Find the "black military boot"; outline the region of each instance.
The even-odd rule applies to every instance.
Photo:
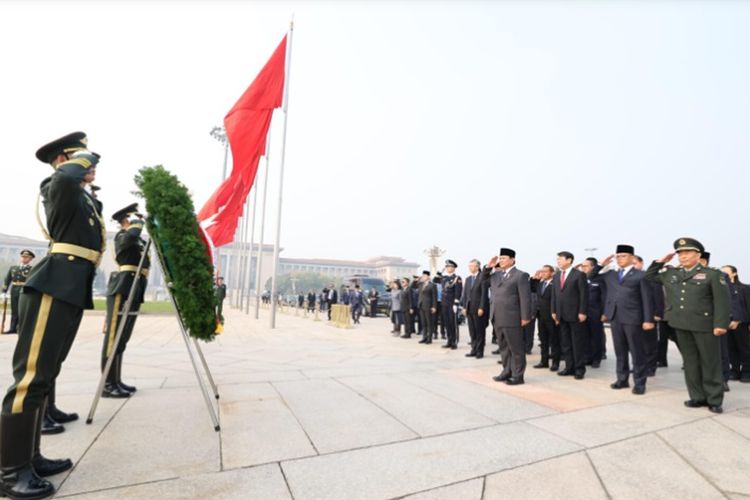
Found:
[[[77,413],[67,413],[62,411],[56,407],[55,385],[54,382],[47,398],[48,402],[46,414],[57,423],[62,424],[78,420],[79,417]]]
[[[58,434],[64,432],[65,428],[52,418],[51,417],[49,411],[45,411],[41,416],[41,428],[40,433],[47,435]]]
[[[126,398],[130,397],[131,393],[126,391],[118,385],[117,376],[117,355],[115,357],[107,377],[106,382],[102,391],[102,397],[107,398]]]
[[[121,378],[122,366],[122,362],[123,354],[121,353],[116,355],[114,362],[114,368],[116,368],[116,376],[117,384],[120,388],[126,392],[133,393],[137,391],[136,387],[129,385],[124,383]]]
[[[0,421],[0,456],[2,480],[0,488],[0,496],[8,497],[14,500],[22,499],[27,500],[45,498],[54,495],[55,491],[52,484],[38,475],[32,465],[32,454],[39,410],[13,414],[2,414]]]
[[[43,418],[38,416],[36,420],[34,442],[32,457],[32,464],[35,471],[40,477],[46,477],[63,472],[72,468],[73,464],[70,459],[48,459],[41,455],[40,448],[41,434],[41,430]]]

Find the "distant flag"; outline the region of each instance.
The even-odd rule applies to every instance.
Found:
[[[200,211],[198,217],[215,247],[223,246],[233,241],[238,223],[238,219],[242,216],[243,206],[255,179],[260,158],[266,153],[266,139],[274,109],[281,106],[284,92],[285,72],[285,63],[287,36],[285,36],[268,61],[248,88],[224,118],[224,125],[232,152],[233,166],[231,173],[211,196]]]

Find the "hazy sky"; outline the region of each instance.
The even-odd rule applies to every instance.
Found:
[[[52,171],[34,158],[34,151],[45,142],[76,129],[88,132],[91,149],[103,154],[97,180],[107,216],[132,201],[133,175],[143,165],[164,164],[191,189],[198,209],[221,181],[222,146],[209,135],[248,85],[284,35],[291,16],[295,15],[281,256],[361,259],[376,255],[397,255],[427,265],[423,250],[436,243],[463,267],[472,256],[485,261],[502,245],[517,249],[520,267],[531,272],[564,248],[582,257],[587,246],[606,256],[617,243],[631,243],[647,260],[664,254],[677,236],[690,235],[700,239],[714,254],[714,264],[733,263],[750,274],[745,196],[748,190],[750,155],[750,2],[340,2],[64,2],[0,2],[0,131],[5,157],[0,232],[42,239],[33,215],[38,183]],[[274,124],[266,242],[274,232],[281,115]]]

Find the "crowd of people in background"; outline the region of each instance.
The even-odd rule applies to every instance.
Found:
[[[681,353],[690,400],[684,402],[687,407],[706,407],[719,414],[722,410],[723,394],[730,390],[729,381],[750,382],[750,287],[740,281],[736,267],[727,264],[719,270],[709,267],[710,255],[696,239],[682,238],[674,242],[675,251],[654,262],[645,271],[643,260],[631,245],[618,245],[615,253],[600,261],[592,256],[575,265],[572,252],[557,252],[556,265],[546,264],[531,275],[516,268],[515,250],[504,248],[483,267],[477,259],[468,263],[468,274],[463,278],[456,275],[457,263],[446,260],[444,270],[432,276],[430,272],[390,281],[392,335],[407,339],[417,336],[420,344],[430,344],[439,338],[444,339],[443,349],[457,349],[459,323],[467,323],[471,349],[466,357],[484,358],[487,326],[492,326],[492,354],[501,355],[502,372],[493,379],[511,385],[523,385],[527,354],[531,354],[536,336],[542,357],[532,368],[550,370],[577,380],[584,379],[587,368],[597,369],[608,356],[605,324],[609,325],[616,359],[615,379],[609,387],[618,390],[632,387],[633,394],[644,395],[648,378],[656,376],[658,367],[668,367],[668,344],[672,341]],[[680,264],[674,267],[667,265],[677,254]]]

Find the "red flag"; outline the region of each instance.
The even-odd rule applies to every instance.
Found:
[[[274,109],[281,106],[283,95],[285,73],[286,35],[255,79],[225,117],[224,125],[232,152],[233,167],[230,175],[210,197],[198,214],[198,220],[202,222],[211,219],[206,226],[206,231],[216,247],[231,243],[234,238],[239,218],[242,214],[242,208],[255,179],[260,158],[265,154],[266,138]]]

